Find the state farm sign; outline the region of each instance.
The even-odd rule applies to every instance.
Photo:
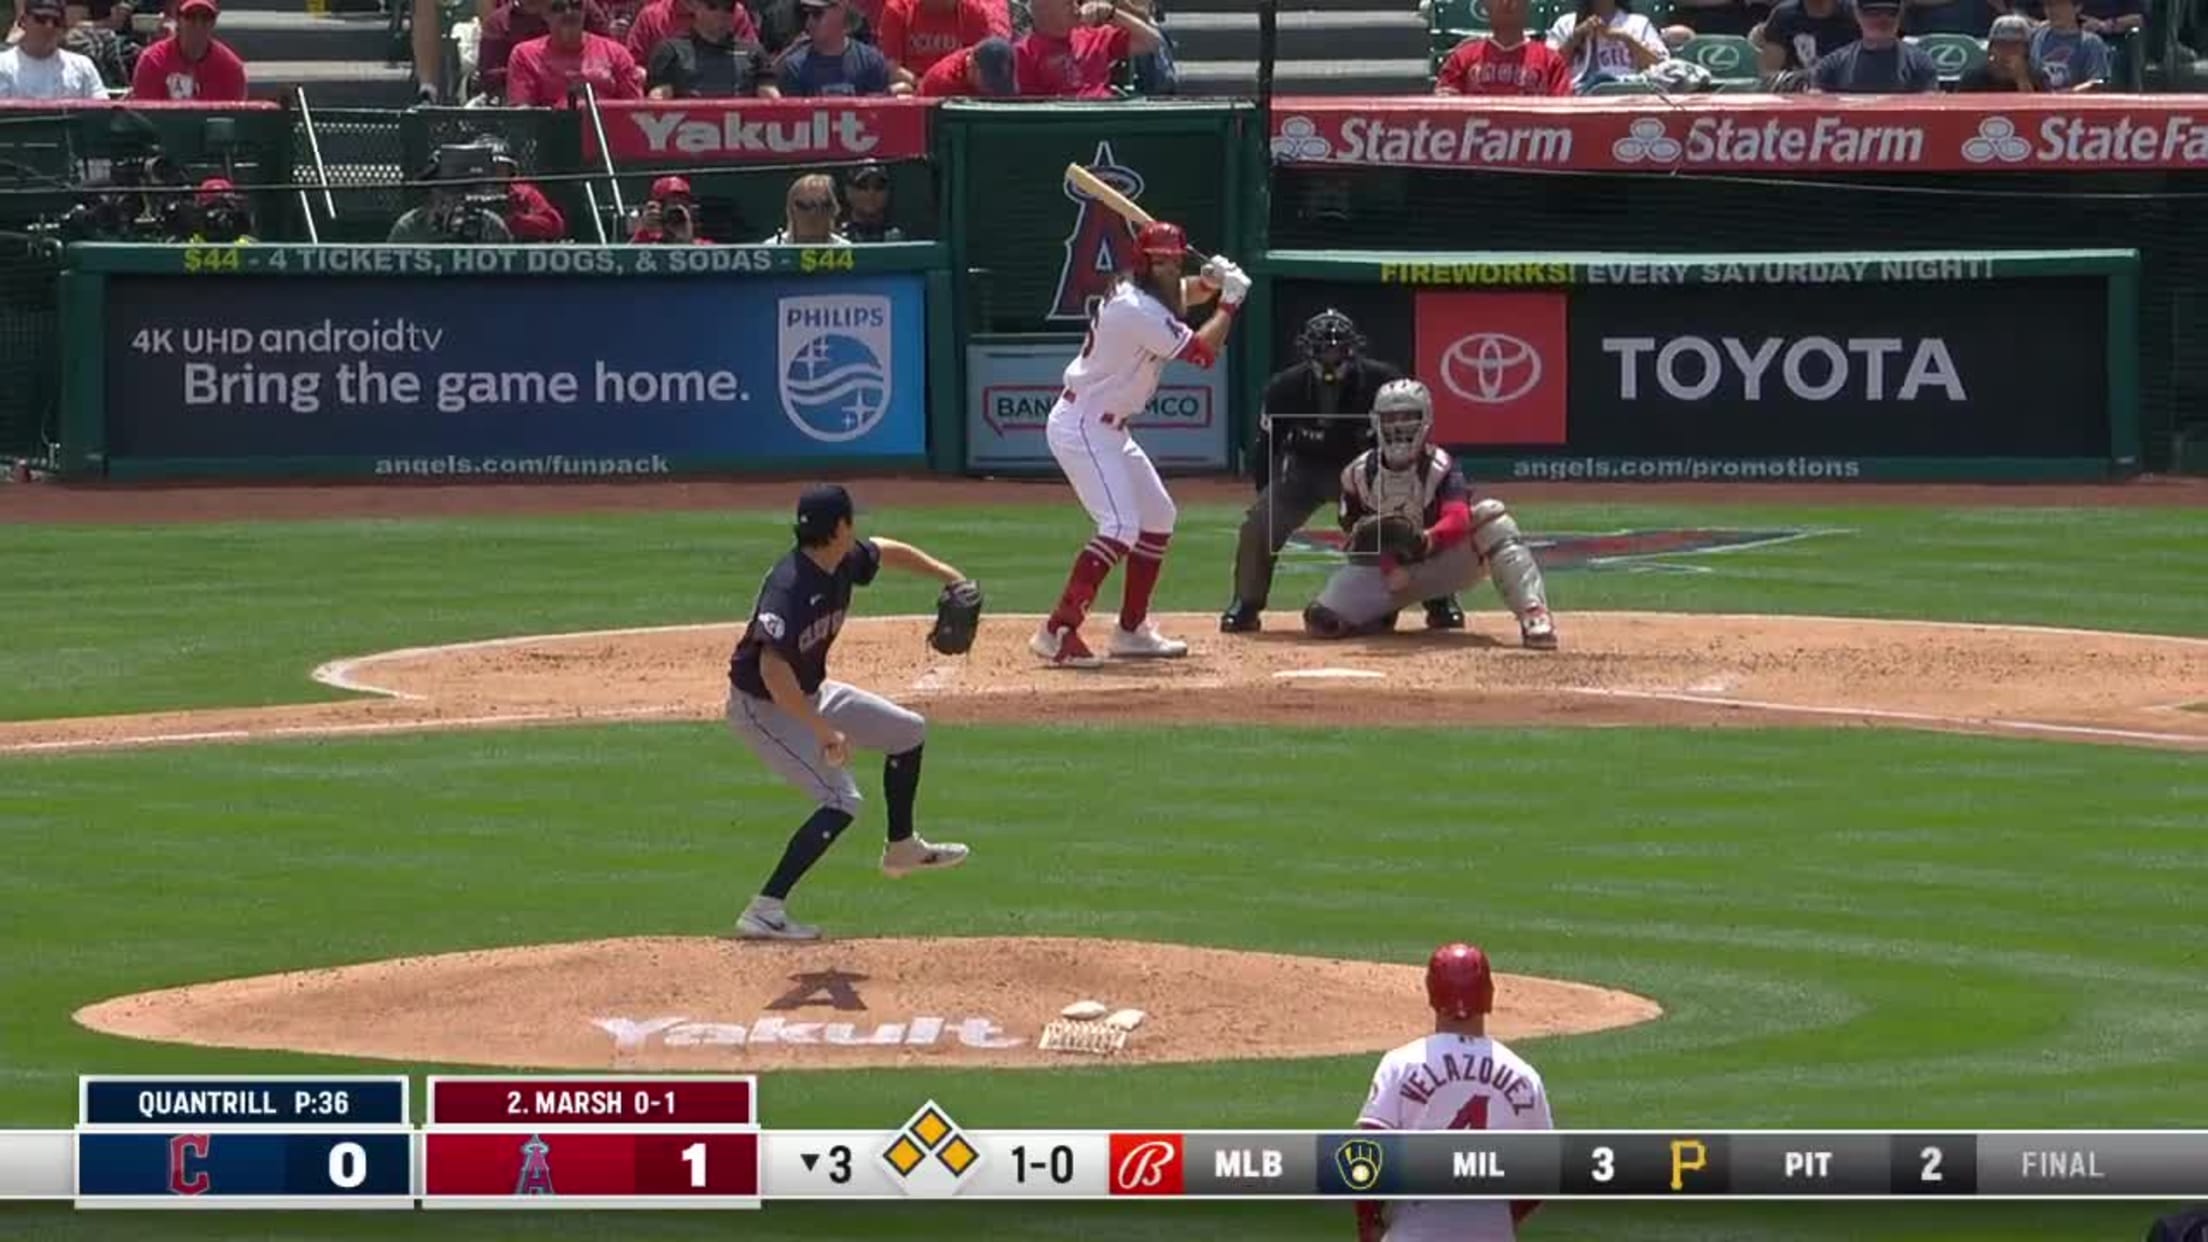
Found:
[[[1629,97],[1558,100],[1505,98],[1299,99],[1276,107],[1271,149],[1277,163],[1424,167],[1567,169],[1594,171],[1958,171],[1995,169],[2208,168],[2208,108],[2183,96],[1881,96],[1675,96],[1658,104]]]
[[[607,144],[618,162],[731,163],[858,159],[918,159],[927,153],[932,105],[922,100],[846,99],[631,101],[602,104]],[[599,157],[596,128],[584,125],[586,155]]]

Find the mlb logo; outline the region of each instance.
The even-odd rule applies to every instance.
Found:
[[[879,295],[832,295],[781,298],[776,309],[778,332],[777,368],[779,393],[786,417],[807,437],[827,444],[858,440],[878,425],[889,409],[893,393],[892,311],[890,298]]]
[[[1182,1135],[1176,1134],[1134,1134],[1112,1133],[1109,1142],[1111,1173],[1110,1191],[1114,1195],[1162,1196],[1183,1194],[1185,1187],[1185,1154]]]

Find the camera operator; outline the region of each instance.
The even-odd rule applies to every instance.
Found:
[[[234,244],[255,242],[251,210],[229,179],[221,177],[210,177],[202,180],[190,201],[182,203],[172,222],[176,240],[189,244]]]
[[[492,140],[494,173],[505,182],[505,198],[502,215],[514,240],[523,243],[548,243],[567,240],[567,223],[563,214],[537,186],[520,178],[520,165],[506,151],[502,143]]]
[[[709,245],[713,243],[699,234],[697,211],[690,184],[681,176],[665,176],[654,181],[649,199],[642,209],[630,240],[632,244],[684,245]]]
[[[432,183],[428,204],[408,210],[395,223],[386,241],[393,244],[511,244],[514,236],[503,216],[509,198],[504,189],[495,183],[494,152],[486,145],[440,147],[435,161],[418,180]]]

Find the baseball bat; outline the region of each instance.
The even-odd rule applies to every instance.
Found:
[[[1065,171],[1066,180],[1125,220],[1139,227],[1154,222],[1154,217],[1131,199],[1088,169],[1070,162]],[[1208,261],[1211,256],[1190,246],[1189,251],[1200,263]]]

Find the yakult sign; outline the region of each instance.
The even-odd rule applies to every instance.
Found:
[[[932,105],[914,99],[810,98],[786,100],[726,99],[609,102],[601,104],[608,146],[617,161],[697,164],[856,159],[915,159],[926,155]],[[596,128],[587,124],[582,127],[586,155],[599,158]]]
[[[2184,96],[1883,96],[1675,96],[1657,106],[1629,97],[1575,99],[1433,98],[1302,99],[1276,109],[1271,149],[1277,162],[1444,168],[1573,169],[1587,171],[1956,171],[2139,168],[2208,168],[2208,108]]]

